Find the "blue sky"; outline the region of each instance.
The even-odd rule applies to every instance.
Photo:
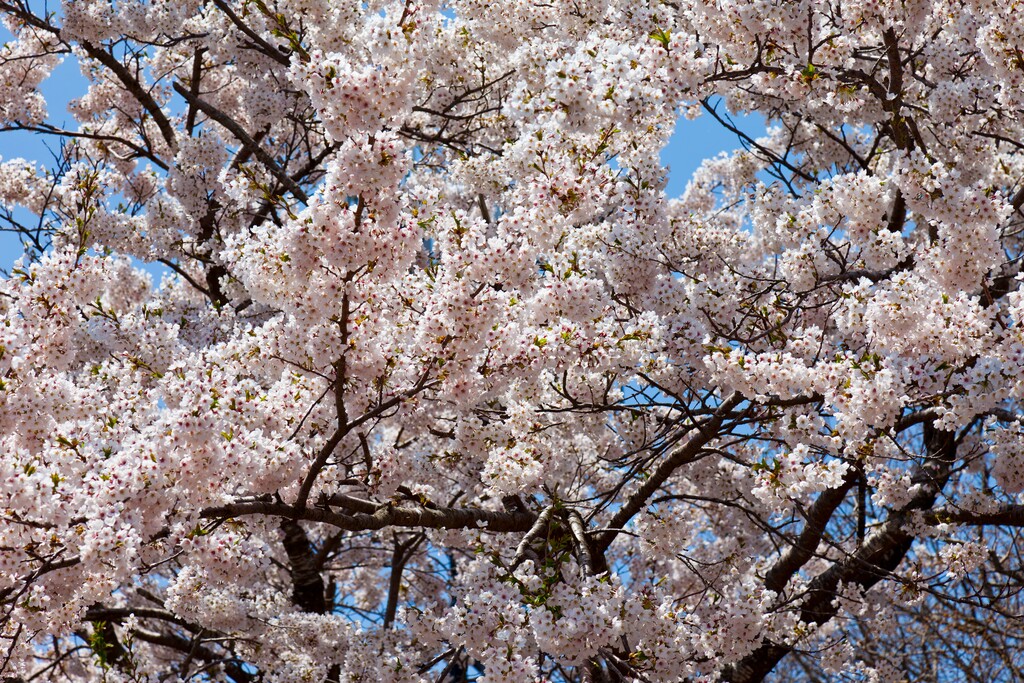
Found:
[[[710,116],[705,115],[693,120],[680,119],[670,143],[662,152],[662,161],[670,167],[669,181],[666,191],[669,196],[680,196],[692,174],[704,159],[725,151],[731,151],[739,146],[736,137],[727,131]],[[67,105],[71,100],[84,94],[86,84],[79,73],[76,60],[68,57],[41,86],[48,103],[48,123],[74,128],[75,124],[67,109]],[[58,142],[54,137],[22,132],[2,132],[0,136],[0,156],[4,160],[20,157],[50,165],[53,158],[50,147],[56,148]],[[20,240],[10,233],[0,233],[0,268],[9,268],[22,252]],[[745,131],[756,137],[764,128],[763,121],[757,117],[744,117],[736,120]],[[0,38],[7,38],[4,31],[0,27]]]
[[[673,136],[661,155],[662,162],[669,167],[669,181],[665,193],[670,197],[678,197],[682,194],[693,173],[700,165],[703,160],[715,156],[722,151],[729,152],[742,147],[736,136],[727,130],[710,115],[705,114],[694,120],[680,118]],[[764,119],[758,115],[732,116],[733,121],[742,131],[755,138],[761,136],[765,129]]]

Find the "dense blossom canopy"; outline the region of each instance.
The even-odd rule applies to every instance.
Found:
[[[1024,298],[1019,291],[1024,217],[1024,6],[984,0],[69,0],[61,4],[0,0],[10,40],[0,51],[0,125],[60,141],[57,161],[4,159],[0,168],[0,219],[27,247],[0,286],[0,674],[3,681],[220,681],[234,683],[496,681],[1018,680],[1024,674],[1020,527],[1024,527]],[[660,153],[681,117],[713,116],[738,136],[740,150],[704,161],[681,197],[667,198]],[[39,88],[59,62],[76,59],[89,89],[69,106],[74,125],[56,127]],[[767,131],[739,131],[728,112],[760,112]]]

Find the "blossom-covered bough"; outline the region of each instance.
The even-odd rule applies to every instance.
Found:
[[[60,142],[56,163],[5,158],[0,170],[3,227],[19,234],[27,250],[0,284],[0,676],[5,681],[333,681],[1018,680],[1023,674],[1020,528],[1024,525],[1024,301],[1019,292],[1024,163],[1024,25],[1019,2],[595,0],[589,1],[66,0],[62,5],[0,0],[10,40],[0,51],[0,124]],[[667,198],[659,155],[680,116],[714,116],[738,135],[739,151],[704,161],[681,198]],[[54,125],[38,88],[61,60],[76,58],[89,90],[69,105],[75,125]],[[766,134],[740,130],[728,112],[759,112],[769,122]]]

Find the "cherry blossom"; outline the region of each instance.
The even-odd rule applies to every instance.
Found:
[[[68,0],[57,6],[0,0],[8,41],[0,51],[0,125],[55,141],[55,158],[0,159],[0,224],[26,246],[0,280],[0,674],[4,681],[523,682],[843,680],[1019,679],[1019,531],[1024,525],[1024,300],[1019,289],[1024,213],[1024,28],[1005,3],[861,0],[852,3],[610,0],[553,3],[411,0]],[[735,135],[736,149],[703,161],[680,197],[670,197],[660,151],[701,115]],[[41,92],[60,63],[79,67],[82,86],[61,125]],[[737,114],[759,114],[765,128],[748,131]]]

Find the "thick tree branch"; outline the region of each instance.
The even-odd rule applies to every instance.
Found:
[[[210,519],[218,519],[256,515],[269,515],[323,523],[349,531],[377,530],[389,527],[456,529],[477,529],[500,533],[529,531],[536,520],[536,515],[529,512],[502,512],[468,508],[437,508],[397,506],[392,503],[380,504],[373,514],[359,513],[343,514],[323,507],[301,508],[281,502],[260,500],[240,502],[207,508],[202,511],[201,516]],[[329,496],[325,501],[327,505],[331,505]]]
[[[965,510],[950,506],[928,511],[923,516],[923,520],[929,524],[959,524],[969,526],[991,526],[1024,527],[1024,504],[1000,504],[985,512]]]
[[[289,561],[289,572],[293,587],[292,602],[304,612],[322,614],[326,612],[325,585],[316,562],[314,551],[306,533],[297,520],[283,517],[280,526],[284,536],[283,542]]]
[[[803,529],[792,546],[785,551],[782,556],[765,575],[764,588],[780,594],[794,574],[812,558],[821,540],[829,521],[836,510],[840,506],[849,490],[857,480],[857,473],[851,468],[840,486],[823,491],[807,511]]]
[[[955,457],[957,443],[952,433],[938,430],[925,424],[924,439],[928,454],[911,479],[919,487],[910,502],[875,530],[856,551],[833,565],[810,581],[800,606],[800,618],[803,623],[820,625],[832,619],[839,612],[838,589],[840,585],[856,585],[865,590],[873,586],[894,571],[910,549],[914,537],[904,528],[914,512],[931,508],[949,477]],[[763,680],[792,649],[792,645],[765,641],[756,651],[723,671],[722,680],[732,683],[755,683]]]
[[[227,655],[223,655],[206,646],[197,643],[191,639],[182,637],[175,634],[151,631],[144,629],[137,629],[132,636],[138,640],[193,656],[212,665],[221,667],[226,675],[237,683],[251,683],[258,680],[259,676],[246,670],[238,661]]]

